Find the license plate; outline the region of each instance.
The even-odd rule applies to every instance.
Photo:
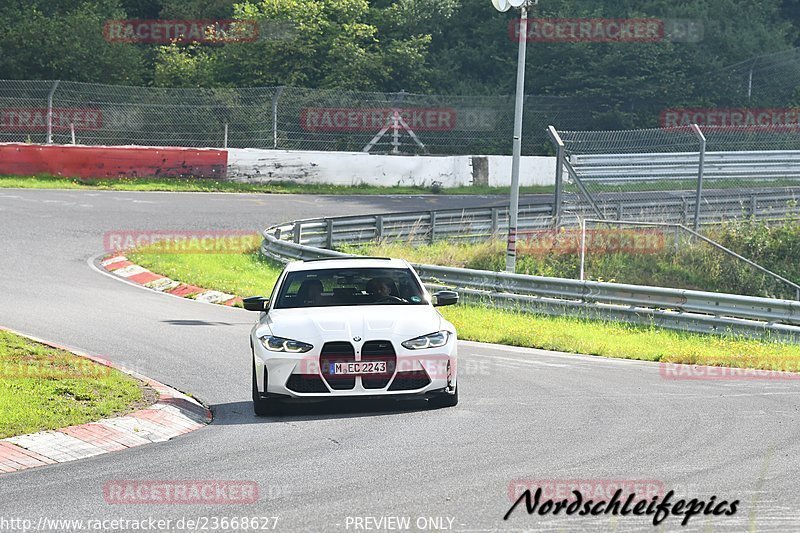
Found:
[[[387,372],[387,362],[349,362],[347,363],[330,363],[330,374],[381,374]]]

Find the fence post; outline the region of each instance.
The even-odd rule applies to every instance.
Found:
[[[76,143],[76,138],[74,124],[72,121],[70,124],[71,141],[72,145],[75,145]]]
[[[272,100],[272,110],[273,132],[273,148],[276,149],[278,141],[278,129],[277,125],[278,119],[278,101],[281,95],[284,90],[283,86],[277,88]]]
[[[499,209],[496,207],[491,207],[491,232],[493,238],[499,231]]]
[[[563,184],[563,170],[565,153],[564,148],[564,143],[554,126],[550,125],[547,130],[550,137],[557,149],[556,161],[555,180],[554,202],[553,211],[553,226],[557,229],[560,225]]]
[[[436,215],[436,211],[430,211],[430,242],[432,245],[435,241],[435,233]]]
[[[228,141],[228,125],[227,120],[224,124],[224,131],[223,148],[227,149]]]
[[[53,107],[53,97],[56,90],[61,80],[55,80],[52,87],[48,94],[47,107],[47,144],[52,144],[52,129]]]
[[[697,124],[693,124],[690,126],[700,142],[700,147],[698,169],[698,177],[697,184],[696,201],[694,219],[694,231],[698,231],[699,227],[702,194],[704,167],[704,163],[706,147],[706,138]]]

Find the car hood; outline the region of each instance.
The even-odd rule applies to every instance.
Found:
[[[431,305],[380,305],[289,309],[275,309],[271,311],[257,333],[260,336],[269,334],[311,343],[334,341],[349,341],[358,336],[365,341],[373,339],[392,339],[401,341],[441,330],[448,324]]]

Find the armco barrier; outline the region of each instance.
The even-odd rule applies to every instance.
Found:
[[[38,175],[43,174],[84,178],[112,178],[145,176],[164,177],[192,177],[217,179],[226,177],[227,155],[226,150],[186,148],[122,147],[72,146],[66,145],[0,144],[0,175]]]
[[[800,342],[800,302],[699,291],[535,276],[416,264],[415,268],[429,288],[457,288],[465,301],[478,302],[497,308],[518,309],[553,315],[569,315],[642,324],[652,324],[675,330],[709,333],[730,333]],[[280,261],[349,256],[326,248],[337,242],[335,228],[350,225],[352,229],[345,233],[347,242],[354,244],[369,242],[381,235],[385,238],[409,238],[413,231],[424,229],[433,216],[434,222],[442,212],[419,212],[414,222],[412,213],[349,217],[296,221],[270,227],[263,232],[262,254]],[[405,230],[387,236],[385,225],[387,220],[397,223],[401,219]]]

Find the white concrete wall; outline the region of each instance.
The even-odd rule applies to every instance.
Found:
[[[521,158],[520,175],[520,184],[524,186],[539,185],[555,185],[555,178],[556,158],[544,156],[528,156]],[[487,156],[489,161],[489,186],[509,186],[511,181],[512,156]]]
[[[301,183],[323,183],[345,185],[367,184],[388,186],[399,185],[412,185],[429,186],[435,181],[446,187],[473,185],[472,156],[397,156],[370,154],[358,152],[291,151],[251,149],[228,149],[228,178],[240,181],[291,181]],[[524,157],[522,162],[521,185],[546,185],[554,183],[555,157]],[[495,186],[510,184],[511,156],[487,156],[489,163],[488,184]]]

